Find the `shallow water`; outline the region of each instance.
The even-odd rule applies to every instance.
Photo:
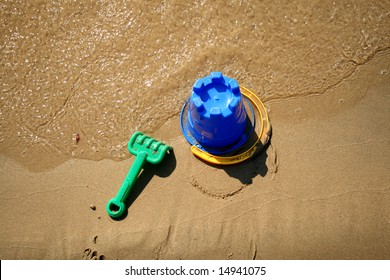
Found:
[[[4,1],[0,4],[1,56],[0,133],[0,153],[14,158],[33,171],[52,167],[71,157],[93,159],[109,158],[119,160],[129,157],[126,146],[129,136],[137,129],[151,134],[169,119],[178,115],[184,102],[188,98],[193,82],[213,71],[220,71],[257,93],[264,102],[280,99],[326,93],[332,87],[340,83],[380,51],[390,47],[390,1],[384,1],[277,1],[203,1],[184,2],[180,1],[146,1],[98,1],[94,3],[83,1]]]

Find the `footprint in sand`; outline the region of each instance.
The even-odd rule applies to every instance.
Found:
[[[82,258],[84,260],[103,260],[105,259],[104,255],[100,255],[96,252],[98,251],[92,251],[92,249],[88,248],[84,250]]]

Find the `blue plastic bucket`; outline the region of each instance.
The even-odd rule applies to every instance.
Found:
[[[202,146],[218,149],[222,149],[233,146],[242,140],[247,124],[247,115],[242,96],[239,86],[236,80],[223,75],[219,72],[212,72],[210,76],[205,77],[196,81],[192,89],[192,93],[189,100],[187,118],[187,124],[188,130],[198,143]]]

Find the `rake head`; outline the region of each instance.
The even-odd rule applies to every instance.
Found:
[[[128,143],[128,149],[130,153],[136,156],[143,152],[147,154],[146,160],[150,163],[157,164],[161,162],[168,151],[172,150],[172,147],[169,146],[152,138],[152,137],[146,135],[140,132],[135,132],[130,139]]]

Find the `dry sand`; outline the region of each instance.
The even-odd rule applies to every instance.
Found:
[[[181,134],[179,124],[179,110],[188,94],[195,74],[187,64],[184,68],[190,73],[180,92],[180,101],[162,118],[158,129],[149,127],[152,136],[169,144],[174,148],[174,154],[167,157],[160,166],[146,166],[130,196],[127,216],[119,221],[112,220],[104,211],[107,200],[114,196],[134,159],[128,155],[114,160],[103,152],[96,157],[105,159],[97,161],[81,155],[78,145],[83,145],[84,135],[99,140],[98,134],[86,131],[71,150],[43,150],[41,141],[29,142],[28,149],[21,155],[23,140],[16,140],[16,128],[5,122],[4,112],[11,114],[9,94],[13,89],[3,85],[6,101],[2,100],[2,134],[0,164],[0,209],[1,215],[0,242],[0,259],[241,259],[390,259],[390,253],[390,55],[388,37],[375,48],[341,75],[335,74],[325,81],[319,76],[289,83],[275,80],[269,84],[248,76],[236,77],[241,84],[257,92],[269,110],[272,127],[272,138],[263,153],[243,164],[221,168],[205,164],[192,155],[188,144]],[[131,123],[122,134],[113,136],[120,144],[131,133],[135,124]],[[49,147],[58,147],[56,138],[47,137]],[[60,113],[56,121],[62,122],[69,121],[66,114]],[[286,61],[286,69],[295,67],[293,61]],[[294,85],[291,96],[287,92],[288,84]],[[309,71],[314,64],[298,66]],[[251,67],[248,63],[244,70],[250,73]],[[32,124],[38,133],[41,126]],[[61,158],[56,162],[57,151]],[[72,132],[67,139],[72,142]],[[383,17],[388,21],[389,12]],[[65,131],[77,131],[67,127]],[[7,68],[2,63],[2,72]],[[117,122],[128,120],[117,118]]]

